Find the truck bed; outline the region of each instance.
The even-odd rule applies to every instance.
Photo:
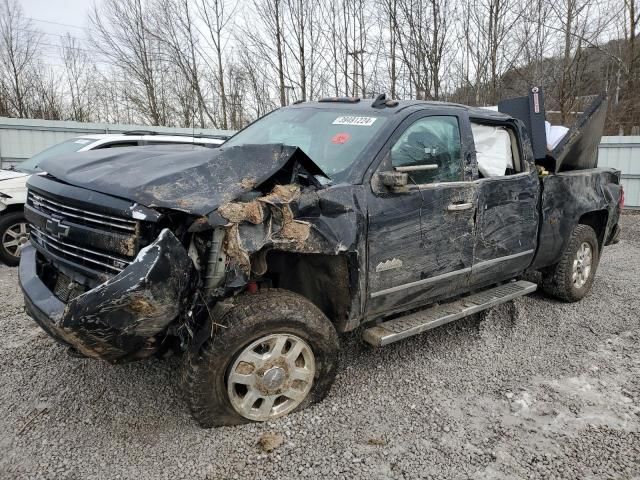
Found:
[[[574,228],[580,223],[591,225],[599,235],[600,246],[607,244],[611,237],[617,224],[621,209],[620,202],[621,195],[620,172],[610,168],[595,168],[562,172],[541,178],[542,189],[538,241],[538,248],[531,269],[537,269],[556,264]]]

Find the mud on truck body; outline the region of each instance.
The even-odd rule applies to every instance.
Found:
[[[388,100],[383,95],[375,99],[329,99],[286,107],[269,114],[236,135],[218,150],[178,154],[141,149],[88,153],[42,164],[45,174],[31,176],[25,212],[32,238],[21,254],[20,279],[28,314],[51,336],[81,355],[119,363],[175,350],[184,352],[187,396],[193,416],[203,427],[272,419],[324,398],[334,380],[339,343],[337,334],[363,326],[363,339],[378,347],[536,290],[536,285],[519,279],[528,270],[541,270],[544,290],[564,300],[576,301],[589,292],[603,245],[616,241],[622,194],[618,171],[596,168],[598,143],[602,128],[600,108],[591,112],[560,148],[537,159],[524,122],[503,113],[446,103]],[[510,164],[496,177],[481,174],[473,127],[491,127],[506,139]],[[595,140],[582,134],[596,128]]]

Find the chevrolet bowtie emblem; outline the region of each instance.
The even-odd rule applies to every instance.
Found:
[[[69,226],[62,225],[60,220],[56,219],[48,219],[46,222],[46,231],[55,237],[59,238],[68,236]]]

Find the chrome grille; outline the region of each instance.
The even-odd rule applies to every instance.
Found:
[[[31,239],[43,248],[55,255],[66,259],[75,263],[83,265],[88,268],[101,270],[109,273],[116,274],[120,272],[130,264],[130,260],[126,258],[109,254],[92,249],[81,247],[58,239],[42,231],[33,225],[30,225],[31,229]]]
[[[66,303],[80,295],[86,292],[87,288],[74,282],[67,276],[60,272],[58,272],[53,290],[54,295],[60,300]]]
[[[69,206],[47,197],[29,190],[27,200],[28,204],[46,214],[64,217],[75,223],[103,230],[108,230],[128,234],[135,233],[137,228],[137,221],[135,220],[99,213],[92,211]]]

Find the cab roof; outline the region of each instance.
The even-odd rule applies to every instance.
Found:
[[[471,118],[499,121],[506,121],[512,119],[512,117],[503,113],[488,108],[478,107],[474,107],[456,103],[437,101],[411,100],[393,100],[381,99],[380,96],[376,98],[340,97],[320,99],[319,101],[299,102],[291,105],[285,108],[298,108],[311,107],[321,109],[330,109],[353,110],[354,112],[376,112],[380,115],[406,114],[421,110],[444,110],[459,109],[466,110]]]

